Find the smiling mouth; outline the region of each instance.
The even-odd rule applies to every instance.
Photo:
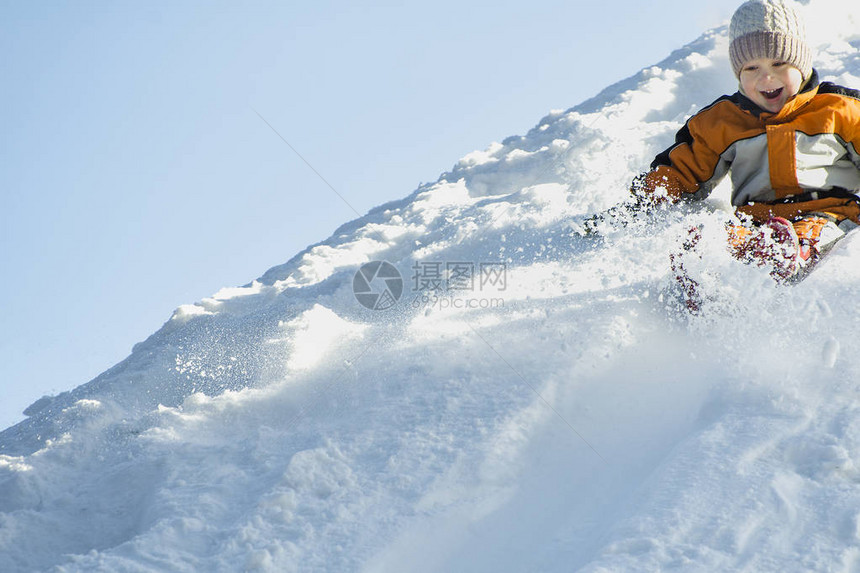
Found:
[[[769,91],[764,91],[760,92],[765,99],[769,101],[776,101],[780,96],[784,88],[779,88]]]

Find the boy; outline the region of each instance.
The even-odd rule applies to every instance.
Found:
[[[635,180],[631,191],[646,204],[706,197],[725,175],[730,173],[733,189],[731,201],[742,220],[751,224],[728,226],[730,248],[739,259],[765,261],[774,266],[774,278],[787,280],[815,262],[826,248],[860,222],[860,92],[818,80],[800,17],[785,0],[748,0],[736,10],[729,27],[731,63],[741,89],[732,96],[723,96],[691,118],[677,134],[675,144],[655,158],[650,171]]]

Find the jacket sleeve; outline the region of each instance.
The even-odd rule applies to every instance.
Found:
[[[704,198],[725,175],[729,165],[721,160],[720,153],[714,150],[714,144],[719,138],[719,110],[714,108],[722,99],[691,117],[676,135],[674,144],[656,156],[650,167],[650,171],[639,176],[634,181],[631,191],[641,197],[660,197],[665,196],[674,202],[683,198]]]
[[[822,82],[817,93],[824,94],[834,94],[846,98],[846,104],[841,107],[841,111],[847,125],[843,128],[843,132],[840,134],[851,147],[848,150],[851,161],[860,169],[860,90],[853,89],[827,82]]]

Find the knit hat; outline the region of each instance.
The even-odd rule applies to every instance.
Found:
[[[770,58],[784,61],[799,69],[804,79],[810,78],[812,70],[812,60],[811,51],[806,40],[805,26],[800,18],[790,5],[783,0],[749,0],[740,6],[734,13],[729,28],[730,44],[729,53],[734,73],[739,78],[743,65],[748,61],[759,58]]]

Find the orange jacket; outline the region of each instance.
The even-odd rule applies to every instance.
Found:
[[[811,77],[799,94],[787,102],[777,114],[766,112],[741,93],[722,97],[690,118],[676,136],[675,144],[657,156],[648,172],[634,182],[634,192],[651,193],[661,188],[673,200],[684,197],[705,198],[728,173],[733,184],[732,205],[760,221],[776,215],[792,219],[805,212],[824,211],[860,222],[860,92],[827,82],[819,83],[816,71]]]

